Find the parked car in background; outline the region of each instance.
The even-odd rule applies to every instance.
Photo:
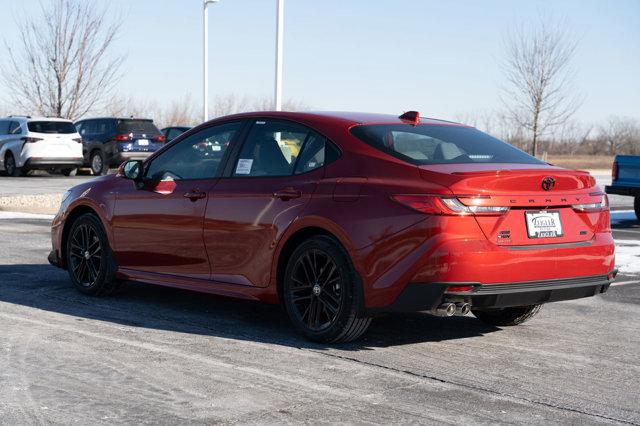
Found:
[[[187,131],[191,129],[191,127],[185,126],[170,126],[172,127],[168,127],[161,129],[162,134],[166,137],[166,142],[169,142],[174,139],[178,136]]]
[[[67,270],[78,291],[94,296],[111,294],[122,280],[138,281],[266,302],[283,304],[294,326],[310,339],[325,342],[350,341],[364,333],[374,316],[386,312],[426,311],[440,316],[465,315],[470,311],[480,320],[494,326],[518,325],[533,317],[544,303],[592,296],[606,292],[616,274],[607,198],[588,173],[551,166],[470,126],[420,117],[416,111],[399,116],[353,113],[260,112],[226,116],[207,122],[174,140],[145,161],[129,161],[120,166],[117,174],[83,183],[67,191],[52,225],[53,248],[48,261]]]
[[[0,118],[0,169],[10,176],[22,176],[27,174],[30,170],[41,169],[53,172],[61,172],[66,175],[72,175],[83,162],[82,147],[82,141],[72,122],[65,119],[48,117],[44,118],[25,116],[11,116],[4,118]]]
[[[640,221],[640,156],[622,155],[616,155],[612,168],[612,185],[604,187],[607,194],[613,194],[630,196],[634,197],[634,208],[636,216]]]
[[[137,118],[124,118],[104,117],[98,118],[83,119],[75,123],[77,129],[83,140],[84,165],[90,167],[94,175],[105,175],[110,167],[116,167],[124,161],[131,159],[144,159],[164,145],[165,137],[155,125],[151,119]]]

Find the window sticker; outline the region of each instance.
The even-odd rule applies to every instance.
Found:
[[[253,160],[254,159],[239,159],[238,162],[236,170],[236,174],[241,175],[249,175],[251,171]]]

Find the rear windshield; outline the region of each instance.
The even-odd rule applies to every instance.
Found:
[[[119,120],[117,126],[117,133],[132,133],[155,134],[160,134],[160,132],[153,122],[149,120]]]
[[[500,163],[545,164],[539,160],[512,146],[474,128],[459,126],[429,125],[425,124],[414,126],[407,124],[377,124],[356,126],[351,129],[352,134],[368,144],[384,152],[413,164],[420,165],[426,164],[485,163]]]
[[[56,121],[32,121],[27,123],[28,130],[31,132],[42,133],[63,134],[67,134],[76,133],[77,131],[75,127],[72,122]]]

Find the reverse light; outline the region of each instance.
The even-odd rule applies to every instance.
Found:
[[[607,194],[601,194],[601,201],[596,203],[578,204],[572,206],[573,209],[580,212],[597,212],[607,210],[609,206]],[[594,195],[593,193],[589,195]]]
[[[434,195],[396,195],[392,197],[396,201],[408,207],[426,214],[439,215],[501,215],[508,211],[508,207],[504,206],[481,206],[475,205],[469,206],[464,204],[457,198],[433,196]]]

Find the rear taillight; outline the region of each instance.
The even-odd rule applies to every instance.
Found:
[[[130,141],[131,139],[131,134],[119,134],[112,138],[116,141]]]
[[[494,206],[466,205],[456,198],[430,195],[395,195],[391,197],[401,204],[425,214],[438,215],[489,215],[487,216],[501,215],[508,211],[508,207]]]
[[[596,212],[608,210],[609,206],[607,194],[597,194],[602,196],[600,202],[594,203],[582,204],[572,205],[573,209],[580,212]],[[589,194],[592,195],[594,194]]]
[[[82,138],[73,138],[72,140],[78,143],[82,143]]]
[[[612,180],[614,181],[618,179],[618,164],[617,162],[613,162],[612,167]]]
[[[154,137],[154,141],[159,142],[165,142],[166,138],[165,136],[161,135]]]
[[[37,142],[43,140],[42,138],[28,137],[22,137],[21,140],[25,142],[30,143]]]

